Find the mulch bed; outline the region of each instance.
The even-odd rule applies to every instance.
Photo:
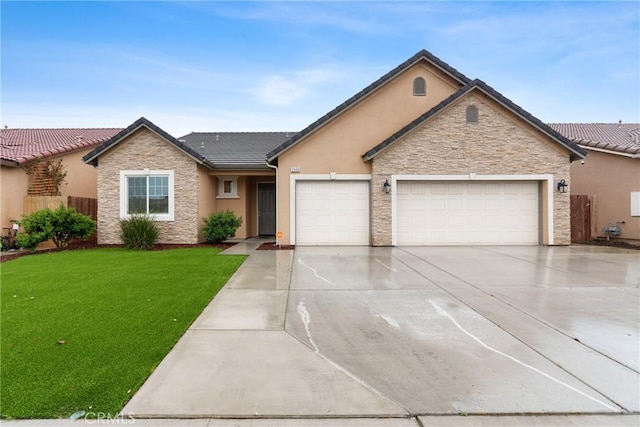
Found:
[[[295,249],[295,245],[282,245],[278,246],[275,242],[265,242],[258,247],[257,250],[293,250]]]
[[[608,240],[600,238],[592,241],[582,242],[581,244],[601,246],[607,246],[620,248],[625,249],[640,250],[640,245],[634,244],[624,241],[614,240],[616,239]]]
[[[219,248],[223,250],[227,249],[238,243],[235,242],[231,242],[227,243],[215,244],[210,243],[188,244],[157,244],[149,250],[155,251],[188,248],[197,248],[202,247],[215,248]],[[56,251],[56,248],[50,248],[46,249],[43,249],[32,252],[21,250],[13,252],[4,252],[0,257],[0,263],[6,262],[26,255],[34,255],[52,252]],[[70,243],[67,250],[80,250],[102,248],[124,248],[124,245],[120,244],[99,245],[95,244],[78,244]]]

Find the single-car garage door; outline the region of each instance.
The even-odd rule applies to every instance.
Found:
[[[443,182],[439,181],[398,181],[397,190],[397,245],[534,245],[539,243],[539,210],[538,183],[534,181]]]
[[[369,245],[369,181],[335,181],[297,181],[296,186],[296,245]]]

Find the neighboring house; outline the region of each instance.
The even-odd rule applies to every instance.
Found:
[[[297,134],[194,134],[176,139],[143,117],[83,158],[98,169],[98,219],[99,243],[119,243],[118,219],[141,210],[153,214],[161,226],[163,243],[195,243],[201,240],[201,218],[216,210],[232,209],[246,222],[237,237],[245,237],[282,231],[281,244],[314,245],[446,245],[450,244],[565,245],[570,243],[569,193],[558,192],[557,182],[569,179],[570,162],[583,159],[587,152],[501,95],[480,80],[471,80],[424,49]]]
[[[604,230],[610,225],[619,227],[620,234],[616,237],[627,239],[640,239],[640,124],[626,124],[622,122],[602,124],[550,124],[551,127],[588,151],[588,155],[583,164],[576,162],[571,165],[571,193],[593,196],[591,209],[594,228],[591,237],[606,236]]]
[[[10,220],[20,220],[23,213],[23,201],[30,191],[39,185],[37,174],[27,174],[25,168],[33,167],[37,170],[38,164],[43,165],[48,160],[61,160],[66,172],[65,185],[60,187],[61,196],[96,197],[97,177],[95,170],[82,162],[82,158],[97,145],[109,139],[122,129],[16,129],[6,128],[0,130],[0,180],[1,184],[0,223],[1,227],[11,227]]]

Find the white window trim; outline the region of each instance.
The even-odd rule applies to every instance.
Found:
[[[640,192],[631,192],[630,195],[630,216],[633,217],[640,217]]]
[[[554,245],[554,209],[553,198],[554,194],[553,175],[549,174],[521,175],[485,175],[470,174],[466,175],[391,175],[392,215],[391,214],[392,223],[392,246],[397,246],[397,237],[398,233],[397,228],[397,187],[398,181],[472,181],[476,180],[481,181],[547,181],[547,216],[548,220],[547,241],[548,246]]]
[[[239,199],[238,190],[238,176],[217,176],[218,182],[218,195],[215,197],[218,199]],[[232,181],[232,193],[224,193],[224,181]]]
[[[131,215],[128,212],[128,192],[127,177],[160,176],[164,176],[168,177],[169,203],[169,210],[168,214],[151,214],[150,217],[156,221],[174,221],[174,170],[153,170],[146,169],[142,170],[120,170],[120,218],[128,219]]]
[[[327,181],[331,180],[344,181],[371,181],[372,177],[370,174],[341,174],[331,173],[329,174],[294,174],[290,175],[290,244],[295,246],[296,240],[296,185],[297,181]]]

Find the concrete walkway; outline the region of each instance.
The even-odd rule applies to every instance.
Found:
[[[181,339],[123,410],[122,414],[133,414],[137,418],[192,418],[210,417],[223,418],[315,416],[320,417],[356,416],[361,417],[407,417],[407,412],[390,400],[382,396],[348,372],[309,348],[284,330],[285,316],[292,265],[293,251],[259,251],[255,250],[263,241],[251,238],[227,250],[222,254],[237,254],[246,253],[251,255]]]

